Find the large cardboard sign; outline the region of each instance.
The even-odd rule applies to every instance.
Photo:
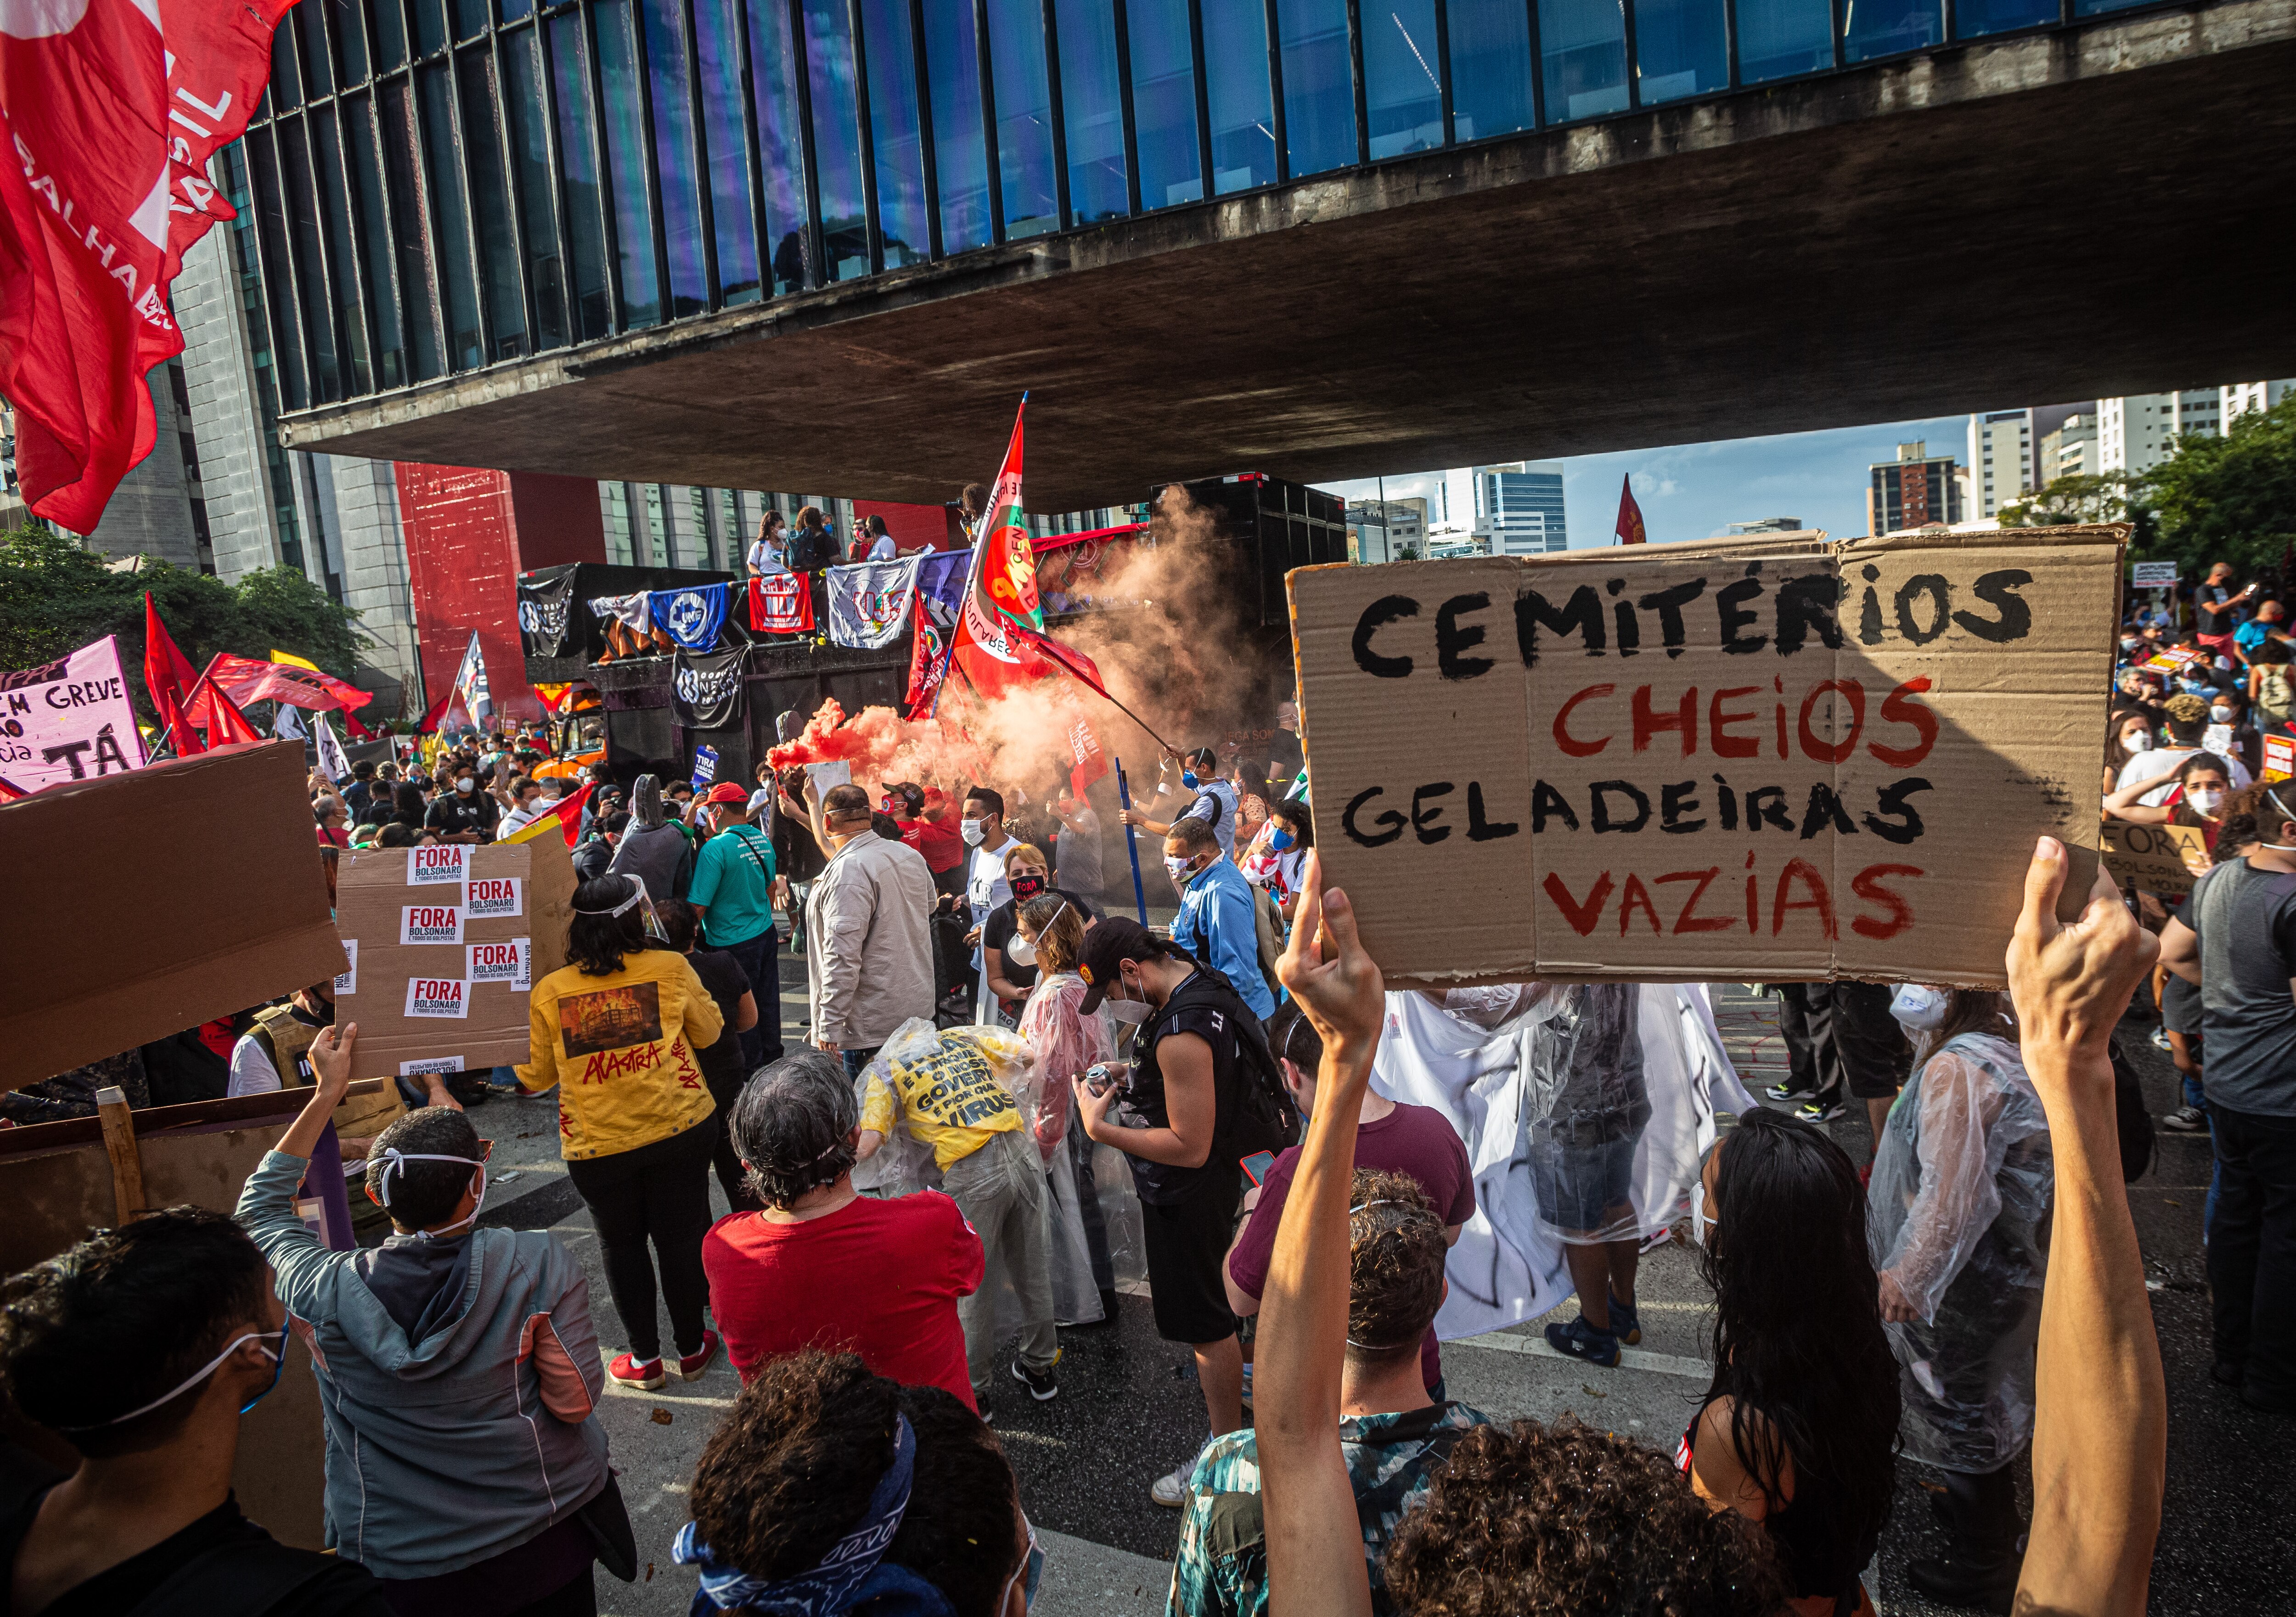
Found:
[[[1658,981],[1856,979],[1997,986],[2035,836],[2047,832],[2076,850],[2064,911],[2075,914],[2093,876],[2098,837],[2096,786],[2125,528],[2103,527],[1817,541],[1712,541],[1510,558],[1300,570],[1289,580],[1316,833],[1327,877],[1353,897],[1365,940],[1392,984],[1434,986],[1535,978]]]
[[[338,1021],[359,1023],[357,1077],[413,1076],[419,1072],[476,1071],[529,1060],[529,998],[532,981],[562,966],[575,875],[562,838],[547,836],[517,843],[347,853],[338,866],[338,923],[347,948],[356,951],[355,988],[338,991]]]
[[[33,669],[0,674],[0,778],[25,793],[64,782],[102,777],[143,767],[145,755],[114,636],[108,636],[54,661]]]
[[[301,744],[277,741],[236,744],[120,774],[64,783],[0,808],[0,863],[8,874],[7,922],[0,930],[0,1082],[32,1082],[324,981],[350,969],[330,917],[324,874],[312,827]]]

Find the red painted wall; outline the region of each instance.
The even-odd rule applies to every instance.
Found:
[[[542,711],[526,681],[516,615],[516,578],[521,570],[563,562],[605,560],[596,485],[590,480],[398,462],[395,469],[425,688],[433,702],[451,685],[472,629],[478,630],[497,716],[536,718]]]
[[[853,506],[857,519],[875,515],[883,517],[889,532],[903,552],[915,550],[929,543],[941,549],[949,549],[957,540],[957,527],[945,506],[856,500]]]

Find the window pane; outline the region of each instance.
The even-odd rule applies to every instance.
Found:
[[[364,83],[367,78],[367,57],[361,4],[356,0],[328,0],[326,19],[340,73],[338,83],[347,86]]]
[[[1439,147],[1443,137],[1433,0],[1387,0],[1386,4],[1364,6],[1361,11],[1370,154],[1374,159]],[[1513,7],[1520,22],[1526,10],[1519,4]]]
[[[594,45],[604,106],[604,127],[617,260],[621,281],[621,323],[625,328],[657,324],[662,317],[651,219],[647,206],[644,143],[636,64],[634,59],[628,0],[599,0],[593,12]]]
[[[406,323],[413,380],[427,380],[439,375],[443,369],[435,302],[433,249],[430,220],[417,181],[417,145],[415,127],[410,106],[411,86],[403,79],[381,86],[379,101],[383,160],[390,193],[401,306]]]
[[[2058,7],[2048,0],[1957,0],[1955,13],[1956,37],[1965,38],[2055,22],[2059,16]]]
[[[336,329],[342,353],[348,390],[353,395],[373,392],[374,386],[366,341],[366,330],[349,227],[348,208],[335,119],[330,112],[313,115],[310,128],[321,220],[324,226]]]
[[[285,209],[271,138],[266,131],[246,139],[261,257],[261,277],[270,316],[272,357],[278,374],[280,393],[286,409],[300,409],[310,401],[300,346],[299,324],[293,304],[288,255]]]
[[[699,195],[701,176],[689,92],[686,50],[681,0],[641,0],[652,101],[652,119],[670,276],[673,317],[704,312],[709,306]]]
[[[451,0],[456,21],[455,37],[460,41],[474,38],[483,32],[488,23],[487,0]]]
[[[2074,12],[2077,17],[2086,17],[2102,14],[2126,8],[2130,5],[2144,4],[2147,0],[2075,0]]]
[[[527,237],[528,275],[537,321],[532,349],[560,348],[569,341],[564,285],[555,221],[552,176],[536,55],[538,45],[536,30],[529,29],[505,34],[501,44],[504,109],[509,120],[506,136],[515,167],[521,213]]]
[[[841,280],[870,272],[859,150],[857,104],[847,0],[802,0],[822,229],[826,242],[826,279]]]
[[[534,0],[500,0],[499,10],[500,21],[505,24],[522,19],[531,14],[534,8]]]
[[[303,120],[291,118],[278,127],[282,188],[289,230],[289,244],[294,256],[294,279],[310,367],[311,399],[314,404],[338,401],[343,395],[329,300]]]
[[[426,56],[442,48],[446,42],[446,29],[443,9],[444,0],[406,0],[414,20],[417,56]]]
[[[923,180],[920,122],[915,90],[914,56],[907,0],[861,0],[883,265],[888,269],[928,259],[931,236]]]
[[[300,78],[297,64],[295,35],[293,29],[279,28],[273,36],[272,70],[268,94],[269,110],[274,115],[292,110],[301,103]]]
[[[926,51],[943,252],[955,253],[982,246],[993,239],[988,201],[987,161],[973,7],[967,0],[947,0],[925,5]]]
[[[1632,0],[1636,7],[1637,67],[1640,102],[1646,106],[1728,87],[1727,52],[1722,0]]]
[[[1244,0],[1232,4],[1206,4],[1202,9],[1205,70],[1210,98],[1214,193],[1223,194],[1275,182],[1276,170],[1264,9]]]
[[[769,248],[775,291],[788,292],[805,286],[808,242],[796,76],[800,60],[789,37],[787,5],[770,0],[751,0],[744,6],[750,32],[751,72],[766,216],[758,227]]]
[[[392,233],[385,219],[381,175],[370,109],[364,94],[346,103],[345,116],[350,188],[357,220],[370,305],[374,314],[378,347],[373,357],[380,387],[395,389],[409,381],[399,304],[402,296],[428,300],[427,288],[410,288],[403,292],[394,283],[392,270]]]
[[[573,253],[573,288],[576,341],[586,341],[609,335],[612,324],[602,209],[604,201],[594,149],[592,109],[582,62],[582,29],[578,13],[556,17],[547,23],[559,146],[559,173],[566,201],[568,231]]]
[[[373,0],[367,12],[371,17],[376,40],[375,71],[379,73],[390,71],[404,65],[406,59],[406,45],[403,15],[396,0]]]
[[[742,96],[739,9],[735,0],[695,0],[693,10],[713,226],[722,304],[754,301],[762,296],[749,176],[749,158]]]
[[[1345,0],[1278,0],[1289,171],[1295,177],[1349,164],[1357,160],[1352,75]],[[1375,4],[1365,10],[1375,17],[1380,9]]]
[[[1016,239],[1060,229],[1041,0],[988,0],[988,25],[996,137],[1006,239]]]
[[[417,70],[417,88],[424,136],[425,172],[436,206],[434,227],[437,231],[447,331],[446,356],[450,368],[459,370],[484,364],[486,357],[480,327],[468,230],[467,201],[461,153],[453,126],[452,89],[447,64],[439,62]]]
[[[1538,0],[1546,116],[1550,123],[1573,120],[1625,110],[1629,104],[1625,77],[1624,21],[1620,0]]]
[[[1830,68],[1833,61],[1831,0],[1735,0],[1741,84],[1752,84]]]
[[[1848,7],[1843,53],[1845,62],[1855,62],[1921,49],[1936,44],[1943,37],[1939,0],[1863,0]]]
[[[1133,88],[1136,140],[1144,208],[1151,209],[1203,198],[1193,64],[1186,0],[1128,0],[1127,18]]]
[[[332,93],[333,84],[332,68],[323,31],[323,13],[320,6],[303,5],[296,7],[291,14],[296,37],[299,42],[304,88],[308,98],[315,98]]]
[[[518,250],[504,167],[499,102],[495,93],[493,66],[488,52],[461,52],[456,69],[462,94],[463,132],[468,151],[480,275],[491,323],[492,359],[513,358],[528,351],[522,291],[519,283]]]
[[[1122,109],[1112,10],[1108,0],[1055,0],[1062,108],[1072,218],[1080,225],[1122,215],[1129,210],[1123,141]]]

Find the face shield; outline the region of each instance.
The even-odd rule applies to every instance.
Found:
[[[646,887],[635,877],[626,877],[632,889],[631,893],[619,903],[608,908],[587,909],[576,906],[575,914],[621,917],[636,906],[641,912],[644,933],[649,940],[667,945],[669,941],[666,931],[658,917]]]

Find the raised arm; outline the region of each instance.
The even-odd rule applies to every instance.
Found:
[[[2077,922],[2062,927],[2054,917],[2067,865],[2062,844],[2043,836],[2028,874],[2023,910],[2006,956],[2009,981],[2021,1026],[2025,1063],[2049,1120],[2055,1179],[2053,1232],[2038,1347],[2034,1519],[2013,1609],[2021,1614],[2079,1613],[2082,1617],[2138,1617],[2144,1612],[2165,1477],[2166,1401],[2161,1365],[2120,1168],[2109,1037],[2159,948],[2137,925],[2101,866],[2090,901]]]

